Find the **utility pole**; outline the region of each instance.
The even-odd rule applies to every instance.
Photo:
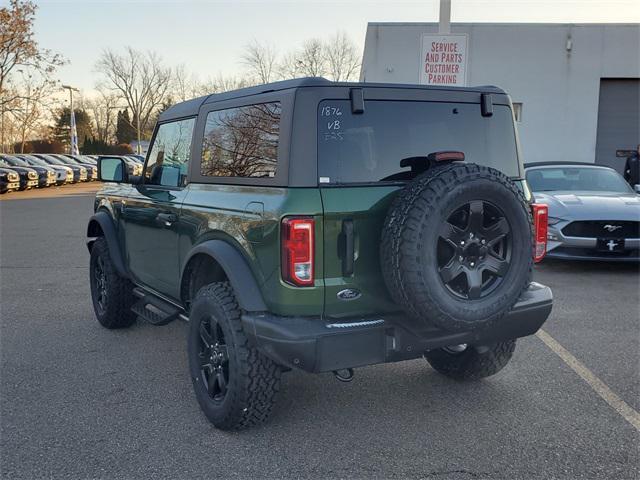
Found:
[[[138,96],[138,90],[134,89],[135,100],[136,104],[136,113],[135,111],[136,119],[137,141],[137,145],[136,152],[139,156],[141,152],[141,146],[140,141],[141,143],[140,122],[140,106]]]
[[[0,149],[1,153],[5,153],[4,145],[5,143],[5,123],[4,125],[5,112],[4,101],[0,100],[0,109],[1,107],[0,116]]]
[[[73,96],[73,92],[79,92],[79,89],[68,85],[62,85],[63,90],[64,89],[69,90],[70,96],[70,124],[71,122],[71,118],[74,114]],[[74,154],[73,147],[73,127],[72,129],[70,125],[70,134],[71,138],[70,147],[70,154]]]
[[[451,9],[451,0],[440,0],[439,19],[439,29],[438,33],[443,34],[447,34],[451,33],[450,29]]]

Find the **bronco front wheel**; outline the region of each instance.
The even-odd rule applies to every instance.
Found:
[[[136,315],[130,310],[134,302],[133,293],[133,285],[129,280],[118,275],[112,262],[106,241],[103,237],[99,237],[94,243],[91,249],[90,264],[90,285],[92,300],[96,317],[102,326],[109,329],[125,328],[130,326],[136,321]]]

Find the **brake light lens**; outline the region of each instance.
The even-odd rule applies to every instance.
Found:
[[[313,218],[303,217],[289,217],[282,220],[281,244],[282,248],[281,257],[281,267],[283,280],[288,283],[298,286],[312,286],[314,281],[314,240],[315,222]]]
[[[458,151],[439,151],[435,152],[429,154],[427,158],[433,162],[456,161],[465,161],[465,156],[464,152]]]
[[[531,204],[534,227],[534,249],[533,256],[536,263],[541,261],[545,257],[547,246],[548,222],[548,207],[544,204]]]

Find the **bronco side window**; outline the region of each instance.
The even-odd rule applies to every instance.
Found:
[[[191,118],[163,124],[159,126],[151,149],[144,174],[146,184],[175,187],[184,186],[186,179],[188,165],[190,158],[191,141],[196,118]]]
[[[273,178],[276,174],[280,128],[281,110],[281,102],[271,102],[209,112],[207,116],[203,140],[201,171],[202,176],[225,177],[236,177]]]

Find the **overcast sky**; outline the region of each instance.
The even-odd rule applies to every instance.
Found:
[[[89,92],[94,88],[97,77],[93,70],[96,59],[105,47],[120,51],[126,44],[138,49],[155,49],[169,65],[185,64],[186,68],[204,78],[219,74],[236,75],[243,69],[239,59],[242,47],[252,39],[270,43],[279,51],[285,51],[311,37],[327,37],[339,30],[345,30],[362,48],[367,22],[434,22],[438,20],[438,0],[411,1],[350,1],[338,2],[301,0],[294,2],[270,1],[153,1],[39,0],[36,27],[37,38],[42,46],[63,54],[71,63],[59,70],[59,79]],[[523,0],[452,0],[452,22],[548,22],[552,23],[611,22],[630,23],[640,22],[640,0],[527,1]]]

